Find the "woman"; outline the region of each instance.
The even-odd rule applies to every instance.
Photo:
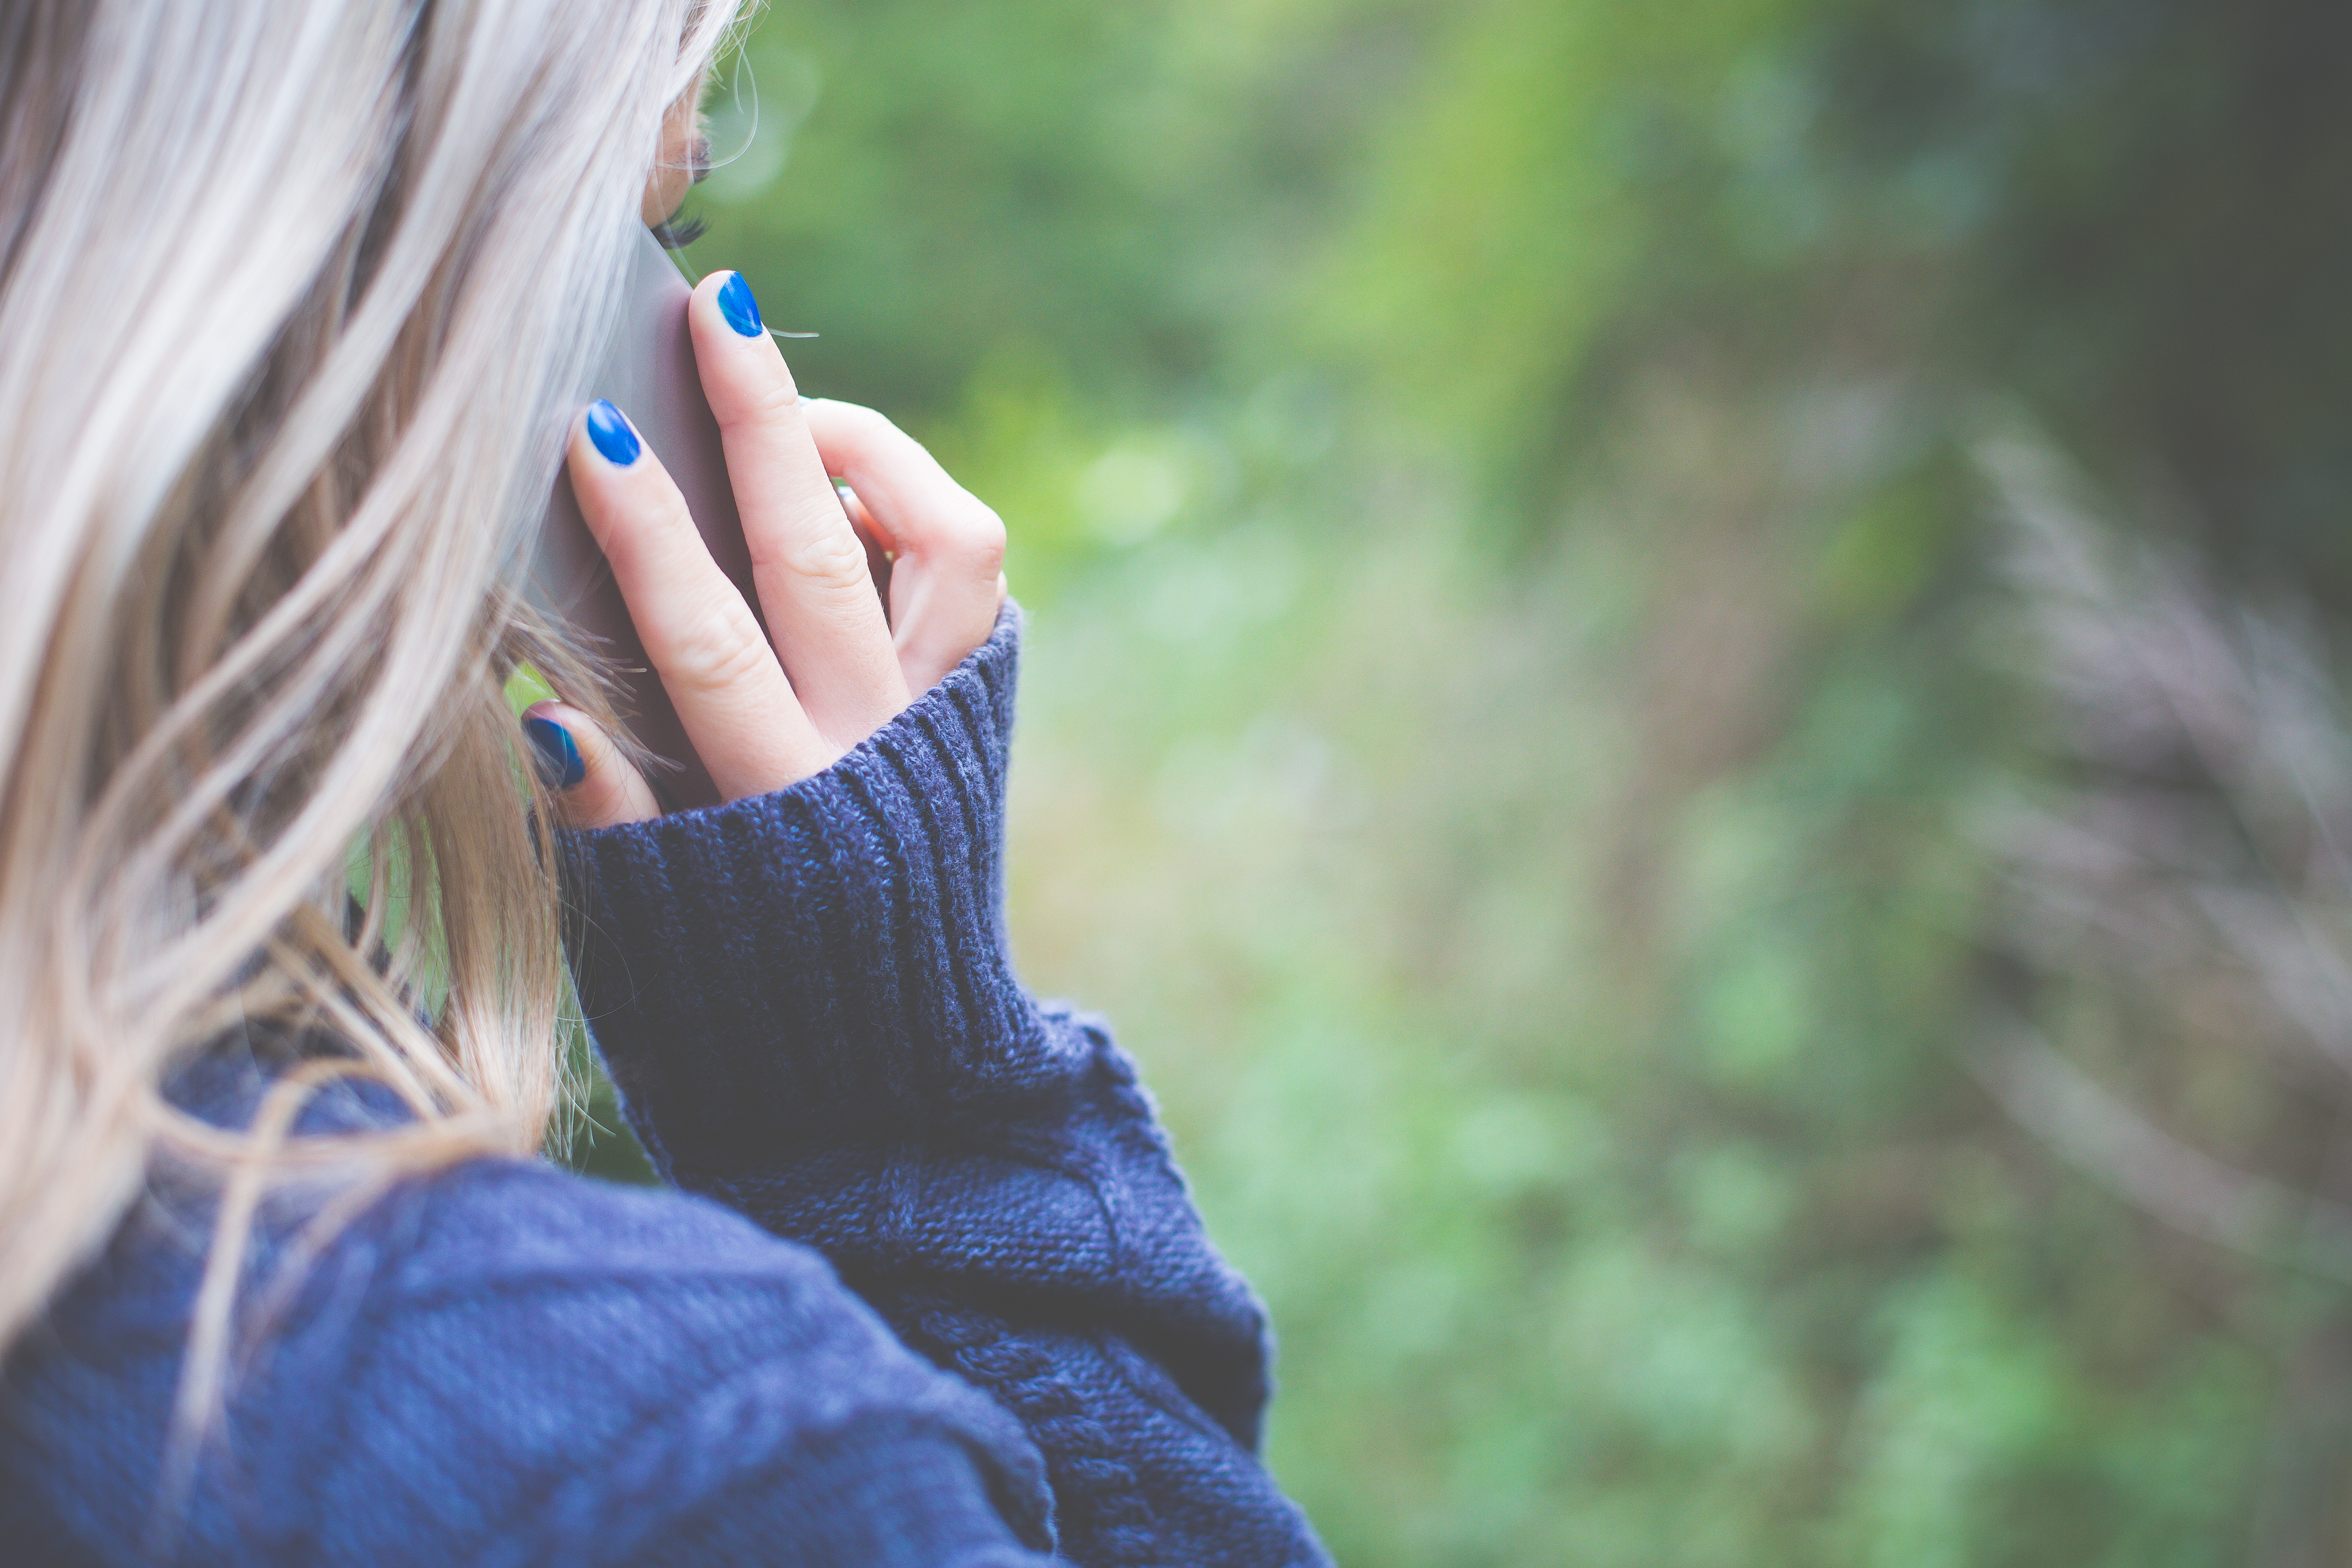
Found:
[[[1008,970],[997,907],[1002,791],[1019,617],[1002,601],[996,521],[878,415],[799,396],[740,277],[706,279],[689,315],[774,641],[718,572],[624,410],[578,407],[591,320],[613,299],[634,225],[665,218],[683,186],[698,83],[736,17],[713,0],[21,0],[0,14],[0,986],[17,1004],[0,1049],[0,1540],[10,1561],[957,1563],[1320,1562],[1320,1550],[1254,1458],[1266,1385],[1263,1315],[1204,1240],[1129,1065],[1097,1024],[1028,999]],[[510,586],[571,417],[568,470],[661,677],[726,804],[667,817],[606,731],[591,665],[520,608]],[[530,1158],[557,1103],[566,909],[583,1011],[672,1193],[597,1186]],[[830,475],[845,475],[892,554],[887,612]],[[527,658],[567,693],[516,728],[501,681]]]

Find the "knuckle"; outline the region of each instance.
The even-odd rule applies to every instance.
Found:
[[[729,409],[717,417],[722,430],[774,430],[799,416],[800,393],[787,373],[763,382],[730,402]]]
[[[782,563],[792,577],[811,586],[832,591],[866,591],[871,574],[865,546],[847,527],[818,529],[784,550]]]
[[[970,513],[964,520],[961,531],[965,541],[964,548],[975,564],[983,567],[990,575],[1001,569],[1007,546],[1007,530],[999,515],[983,504],[974,501]]]
[[[935,560],[973,579],[992,581],[1003,568],[1007,548],[1007,530],[999,514],[982,503],[966,494],[958,505],[943,508],[929,534],[927,554]]]
[[[675,629],[666,639],[656,664],[665,678],[677,680],[697,690],[715,693],[751,678],[770,655],[765,641],[747,609],[738,606],[713,610]]]

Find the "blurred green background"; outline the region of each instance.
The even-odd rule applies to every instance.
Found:
[[[1346,1564],[2315,1564],[2352,1561],[2352,763],[2332,652],[2352,591],[2352,317],[2337,297],[2352,257],[2352,12],[2286,0],[774,0],[719,102],[692,267],[743,269],[810,389],[889,411],[1008,519],[1013,585],[1031,613],[1014,785],[1013,925],[1031,984],[1107,1011],[1154,1083],[1214,1235],[1270,1300],[1284,1346],[1269,1458]]]

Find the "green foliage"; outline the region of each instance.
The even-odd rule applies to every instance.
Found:
[[[2205,548],[2244,574],[2310,586],[2333,605],[2352,604],[2352,546],[2339,522],[2352,496],[2352,455],[2341,434],[2352,396],[2352,327],[2335,302],[2352,249],[2351,121],[2340,110],[2352,14],[2296,0],[1981,0],[1959,5],[1897,0],[1863,6],[1819,37],[1826,159],[1859,202],[1926,192],[1948,214],[1943,245],[1965,268],[1940,353],[2025,392],[2083,448],[2136,480],[2152,466],[2183,491],[2185,524]]]
[[[2283,1399],[2278,1363],[2342,1364],[2333,1295],[2157,1227],[2020,1133],[1962,1068],[1979,1006],[2007,984],[1983,937],[2005,894],[1972,827],[2030,758],[2042,720],[1999,633],[1989,506],[1970,451],[2004,406],[2033,409],[2132,489],[2161,455],[2205,507],[2184,528],[2338,591],[2343,317],[2320,298],[2346,235],[2341,115],[2320,115],[2338,23],[2308,7],[2087,0],[1707,0],[1664,9],[1577,0],[1006,0],[990,6],[778,0],[747,49],[762,110],[722,103],[698,261],[748,273],[811,389],[883,405],[1008,518],[1014,587],[1034,613],[1014,796],[1013,922],[1032,982],[1108,1010],[1153,1080],[1214,1232],[1270,1299],[1285,1344],[1271,1460],[1349,1563],[2201,1564],[2339,1551],[2342,1436]]]

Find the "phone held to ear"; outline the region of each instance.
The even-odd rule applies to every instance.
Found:
[[[691,287],[676,263],[648,230],[636,231],[618,333],[592,383],[591,395],[609,399],[627,414],[674,479],[712,557],[757,612],[758,601],[718,427],[702,392],[687,321]],[[586,652],[603,659],[615,678],[615,706],[638,742],[672,767],[650,768],[646,777],[666,807],[677,809],[719,803],[717,789],[697,758],[657,676],[652,672],[614,580],[580,511],[566,472],[560,471],[529,572],[527,597],[541,612],[579,631]]]

